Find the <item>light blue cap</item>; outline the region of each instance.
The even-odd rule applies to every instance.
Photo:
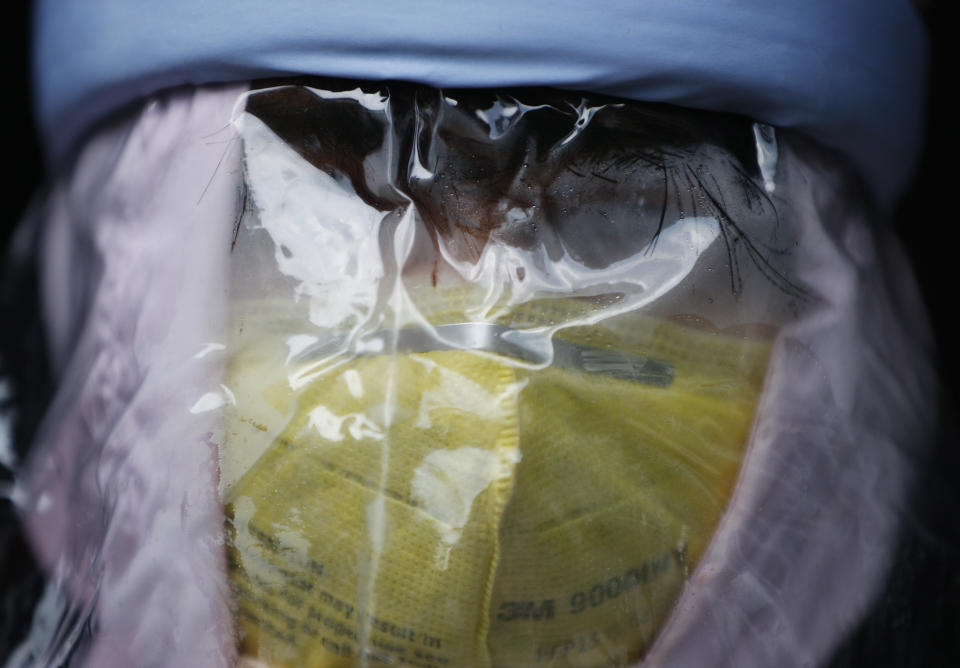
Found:
[[[491,0],[467,2],[452,0],[37,0],[35,12],[36,109],[49,160],[56,166],[99,118],[130,102],[165,87],[290,74],[313,74],[346,78],[407,80],[445,87],[549,86],[598,92],[633,99],[744,114],[775,126],[796,129],[849,156],[870,185],[882,207],[894,203],[911,175],[921,146],[926,57],[925,33],[919,18],[906,0],[602,0]]]

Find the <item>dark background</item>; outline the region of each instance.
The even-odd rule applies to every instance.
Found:
[[[945,389],[940,440],[934,458],[925,469],[911,509],[912,519],[899,547],[898,561],[885,593],[861,628],[849,638],[836,656],[832,666],[960,666],[960,454],[957,447],[957,398],[960,393],[960,319],[954,317],[959,301],[956,288],[960,275],[960,221],[953,209],[953,188],[957,188],[957,115],[947,103],[955,80],[947,55],[947,44],[958,32],[952,4],[931,2],[924,9],[932,44],[932,65],[926,150],[916,181],[897,211],[896,227],[913,262],[939,345],[938,362]],[[16,223],[44,176],[31,114],[28,52],[29,2],[13,0],[4,4],[3,45],[7,74],[3,95],[6,111],[2,118],[5,172],[1,179],[5,205],[0,216],[0,249],[6,249]],[[37,382],[13,399],[0,396],[0,417],[11,414],[11,405],[17,404],[16,432],[22,441],[35,426],[49,394],[39,334],[39,325],[28,310],[37,301],[32,282],[11,278],[18,268],[7,258],[0,267],[0,342],[0,374],[26,375]],[[0,662],[24,635],[43,583],[17,529],[9,502],[0,498]],[[13,473],[0,465],[0,484],[11,479]]]

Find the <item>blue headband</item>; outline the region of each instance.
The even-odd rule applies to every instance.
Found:
[[[596,3],[571,0],[457,2],[450,0],[315,2],[307,0],[87,0],[80,2],[37,0],[35,20],[36,106],[49,160],[60,161],[90,126],[110,111],[161,88],[287,74],[315,74],[347,78],[408,80],[444,87],[549,86],[598,92],[626,98],[743,114],[776,126],[796,129],[845,154],[858,167],[883,207],[893,203],[910,177],[921,145],[926,54],[923,26],[906,0],[765,0],[606,0]]]

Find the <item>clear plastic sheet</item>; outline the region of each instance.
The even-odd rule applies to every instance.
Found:
[[[329,84],[255,89],[231,86],[168,93],[93,136],[47,201],[43,259],[49,343],[60,389],[13,493],[50,583],[14,665],[470,666],[822,665],[879,594],[891,564],[906,495],[928,439],[935,383],[912,285],[894,242],[870,221],[855,182],[833,156],[800,137],[734,117],[548,91],[444,91],[416,86],[358,87]]]

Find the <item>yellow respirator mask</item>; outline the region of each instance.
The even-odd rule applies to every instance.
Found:
[[[234,354],[230,373],[236,400],[221,458],[227,508],[230,570],[241,654],[257,666],[619,666],[640,660],[666,618],[714,532],[732,493],[748,439],[770,349],[769,343],[699,331],[632,313],[628,327],[580,326],[556,331],[548,361],[530,361],[514,329],[488,323],[446,322],[426,334],[410,328],[383,332],[377,342],[321,368],[271,358],[255,339]]]
[[[767,182],[776,147],[764,139],[759,178],[741,150],[759,129],[739,121],[537,91],[527,103],[504,93],[448,94],[413,86],[382,93],[280,86],[251,94],[239,127],[250,199],[240,218],[231,285],[232,335],[226,384],[233,396],[219,461],[237,642],[242,660],[260,667],[342,666],[495,667],[632,665],[646,655],[706,550],[729,504],[748,442],[771,348],[770,341],[740,335],[746,323],[780,323],[792,317],[797,292],[786,278],[794,239],[778,219]]]

